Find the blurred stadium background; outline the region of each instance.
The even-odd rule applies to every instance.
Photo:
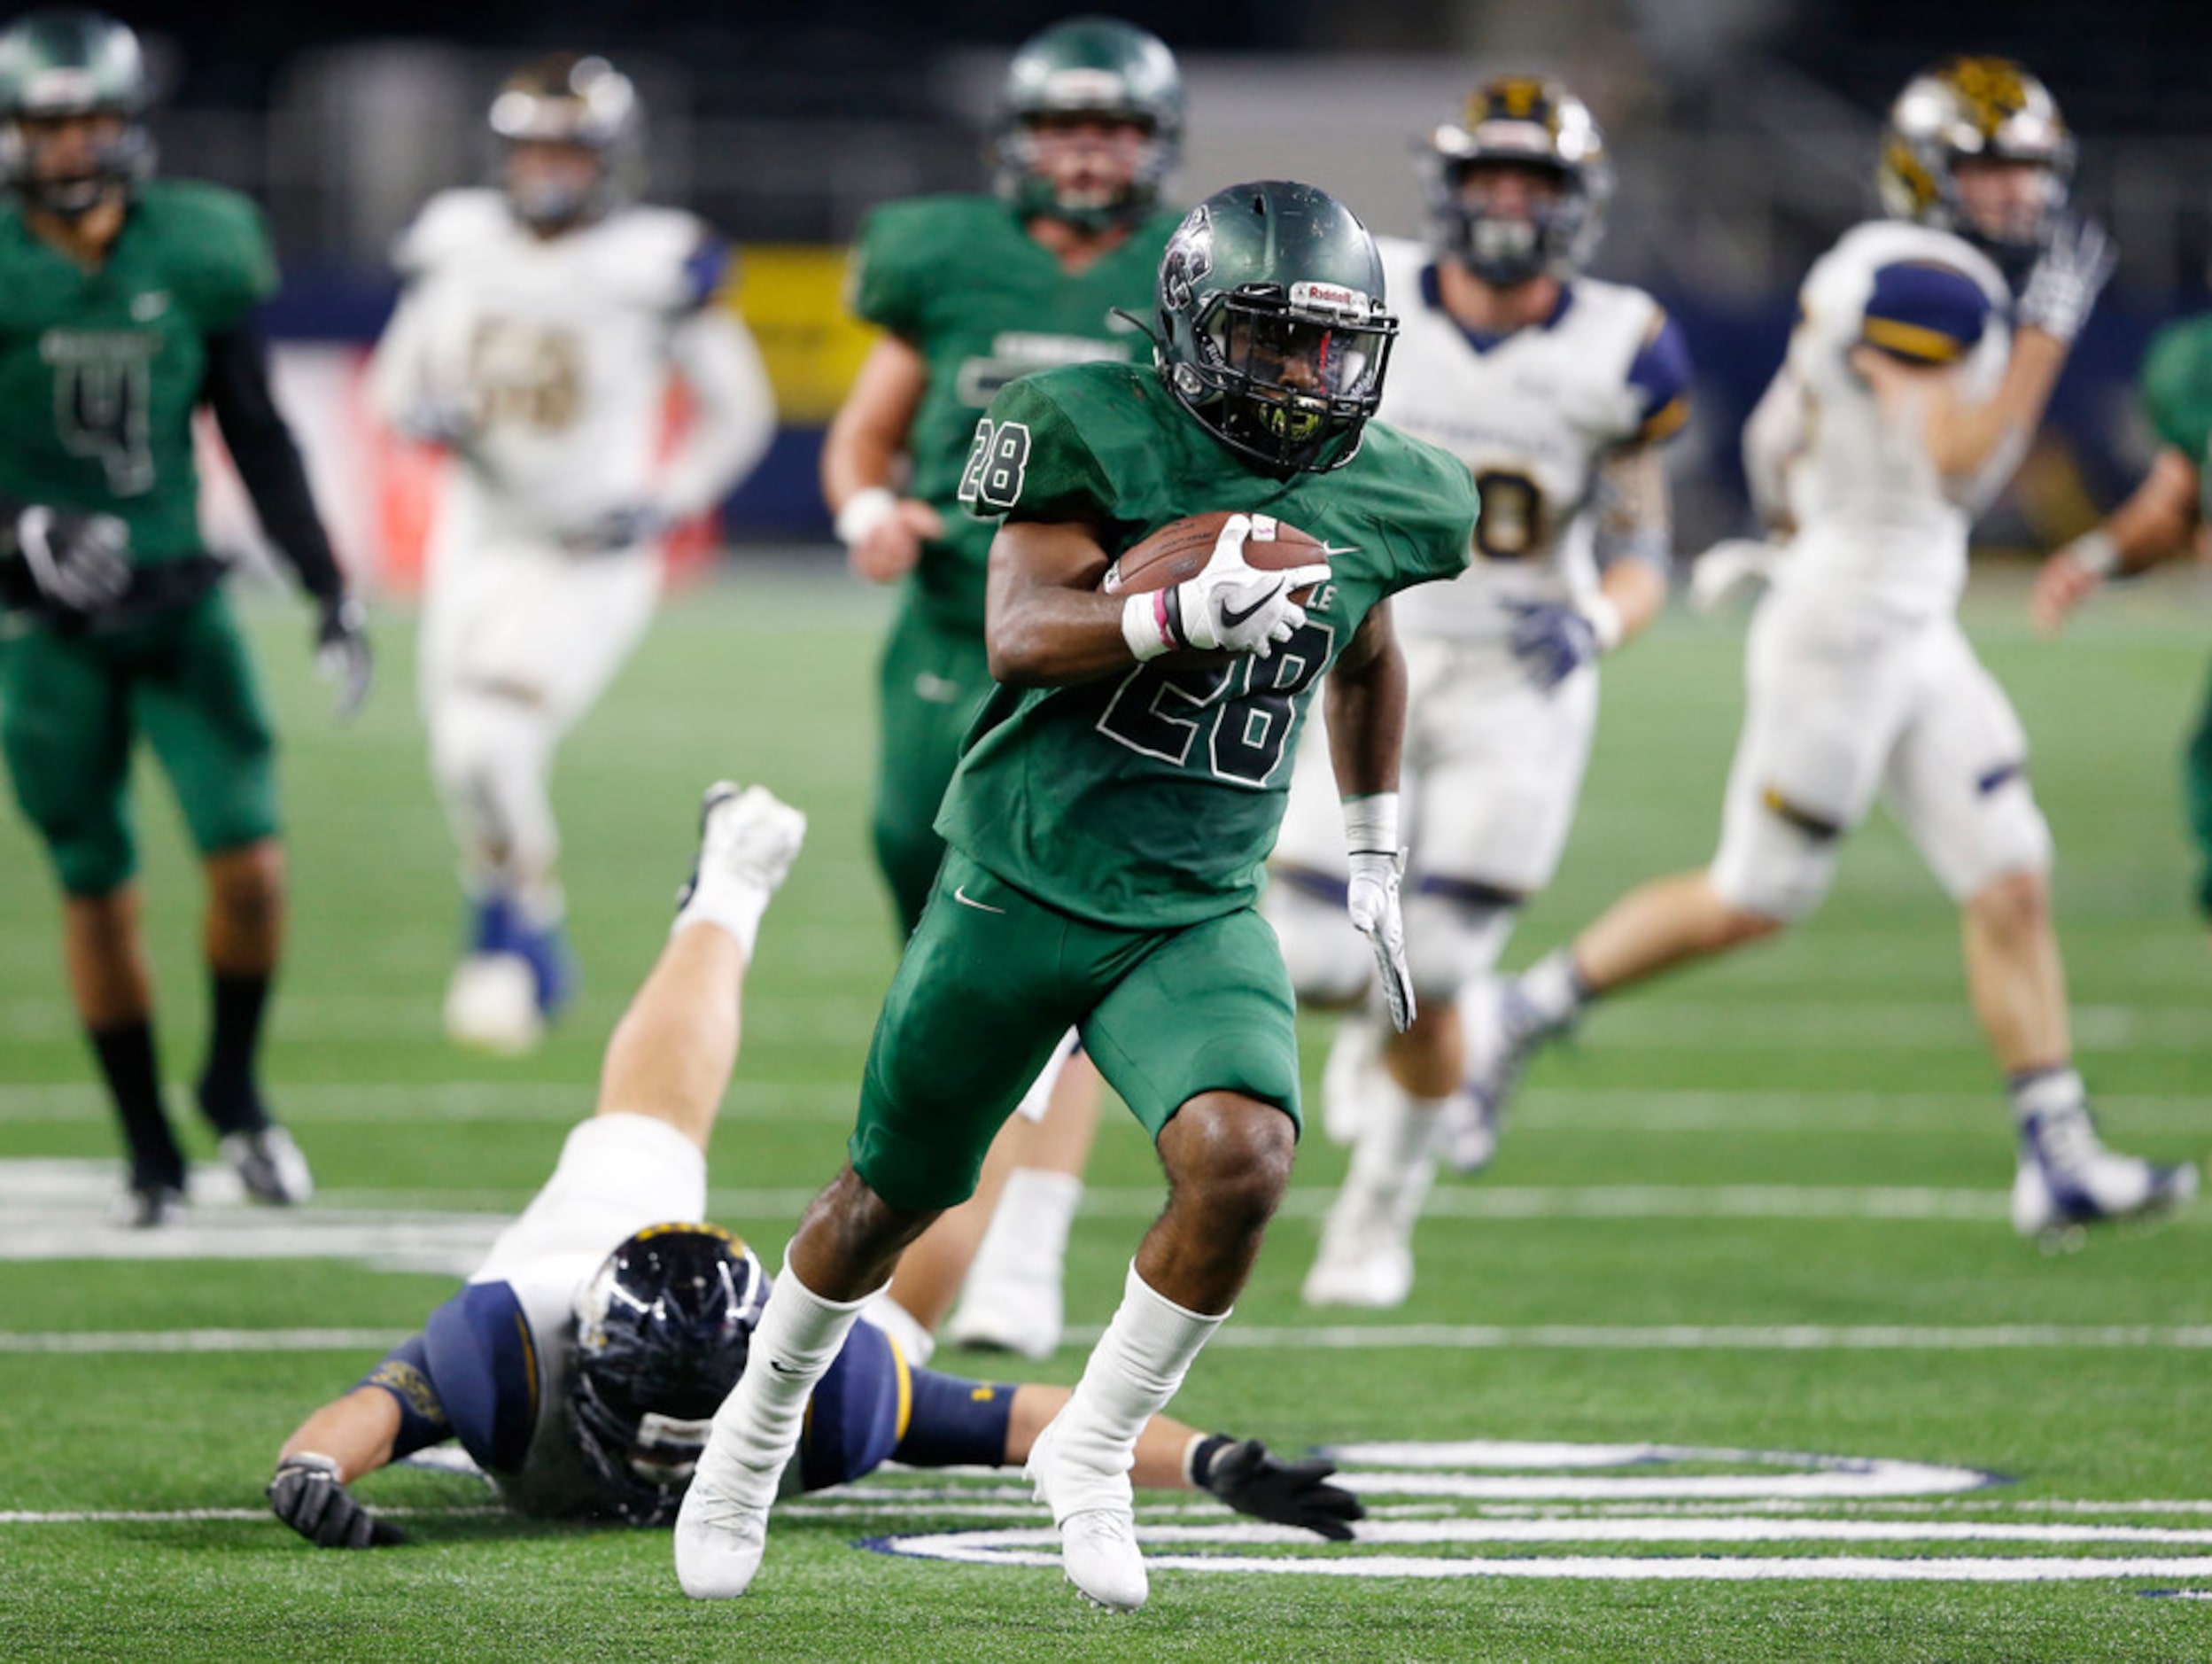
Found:
[[[1239,177],[1304,177],[1345,198],[1379,231],[1419,234],[1422,210],[1410,147],[1484,73],[1534,66],[1562,73],[1607,127],[1621,181],[1596,270],[1651,289],[1683,320],[1697,359],[1700,416],[1676,455],[1684,549],[1737,530],[1742,500],[1735,433],[1780,355],[1802,272],[1839,229],[1868,209],[1875,129],[1884,104],[1913,70],[1947,51],[1998,51],[2019,57],[2046,79],[2084,140],[2077,196],[2109,222],[2123,250],[2121,273],[2070,363],[2045,442],[1983,534],[1994,547],[2045,548],[2086,527],[2149,454],[2131,380],[2156,325],[2203,302],[2212,240],[2212,29],[2180,5],[2130,6],[2088,27],[2078,2],[1971,0],[1938,9],[1886,0],[1549,0],[1540,5],[1391,0],[1344,7],[1308,0],[1147,0],[1111,9],[1161,34],[1183,57],[1192,110],[1181,186],[1187,199]],[[741,307],[769,356],[786,426],[772,456],[726,508],[723,528],[732,540],[828,540],[812,466],[821,432],[865,345],[840,307],[842,247],[870,206],[916,191],[975,188],[998,78],[1012,43],[1074,8],[1037,0],[907,6],[872,0],[713,7],[663,0],[621,7],[490,0],[461,14],[431,4],[198,6],[158,0],[130,13],[154,51],[166,96],[156,122],[167,168],[246,190],[269,210],[289,282],[268,322],[280,342],[283,384],[348,555],[404,584],[429,478],[365,430],[353,374],[390,307],[389,241],[430,191],[483,176],[490,157],[482,116],[495,82],[526,53],[568,45],[608,52],[640,81],[648,100],[651,195],[699,211],[746,249]]]

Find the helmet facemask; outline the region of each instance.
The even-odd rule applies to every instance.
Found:
[[[1119,107],[1035,113],[1011,122],[999,142],[1000,167],[1009,177],[1007,194],[1023,219],[1050,217],[1093,234],[1137,222],[1153,210],[1165,181],[1176,166],[1178,148],[1173,137],[1162,134],[1145,114]],[[1069,186],[1054,176],[1048,157],[1055,143],[1066,143],[1067,129],[1095,123],[1112,131],[1107,145],[1121,150],[1124,132],[1137,141],[1125,176],[1104,188]]]
[[[1290,286],[1253,285],[1213,295],[1191,316],[1191,355],[1176,365],[1168,382],[1178,399],[1229,446],[1278,471],[1325,471],[1350,460],[1363,426],[1378,407],[1396,322],[1367,296],[1326,285],[1300,283]]]
[[[1511,288],[1541,276],[1569,277],[1580,267],[1593,218],[1592,205],[1580,179],[1569,170],[1541,164],[1511,163],[1487,159],[1447,163],[1442,168],[1442,195],[1434,211],[1441,252],[1458,260],[1486,282],[1499,288]],[[1485,198],[1484,181],[1507,167],[1523,168],[1543,178],[1550,187],[1548,200],[1532,192],[1523,213],[1502,212]]]

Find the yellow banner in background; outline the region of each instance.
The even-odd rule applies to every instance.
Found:
[[[843,306],[845,248],[802,245],[747,245],[741,248],[738,280],[725,298],[741,315],[759,345],[776,393],[779,418],[786,425],[825,425],[842,401],[878,332],[851,317]]]

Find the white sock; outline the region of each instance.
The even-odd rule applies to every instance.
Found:
[[[565,893],[557,878],[547,876],[516,884],[514,890],[516,909],[522,921],[530,929],[541,932],[552,930],[561,925],[565,916]]]
[[[868,1299],[842,1302],[828,1301],[808,1290],[789,1266],[788,1254],[751,1341],[747,1365],[736,1387],[715,1413],[708,1451],[718,1459],[717,1489],[741,1505],[766,1510],[776,1497],[785,1469],[800,1440],[811,1393],[835,1358]]]
[[[1346,1182],[1347,1193],[1356,1193],[1365,1204],[1388,1211],[1399,1223],[1409,1228],[1431,1187],[1437,1167],[1436,1147],[1446,1099],[1415,1098],[1382,1071],[1370,1089]]]
[[[1126,1512],[1130,1505],[1129,1473],[1138,1433],[1174,1397],[1196,1356],[1229,1313],[1211,1316],[1191,1312],[1158,1294],[1143,1280],[1132,1261],[1126,1279],[1123,1300],[1097,1345],[1074,1392],[1052,1425],[1057,1456],[1063,1458],[1050,1497],[1056,1525],[1085,1510],[1105,1508]]]
[[[1555,950],[1519,976],[1517,982],[1518,994],[1541,1020],[1542,1032],[1550,1033],[1572,1025],[1592,997],[1576,968],[1571,946]]]
[[[740,945],[750,964],[762,918],[772,892],[726,874],[702,873],[691,897],[675,918],[671,935],[696,921],[713,924],[727,931]]]
[[[888,1287],[867,1301],[863,1316],[892,1338],[911,1366],[927,1365],[934,1353],[936,1337],[912,1313],[895,1299]]]
[[[1043,1169],[1017,1169],[1009,1174],[966,1281],[971,1288],[1005,1280],[1027,1285],[1047,1281],[1058,1285],[1063,1275],[1066,1248],[1084,1188],[1083,1180],[1075,1175]]]
[[[2086,1102],[2085,1087],[2078,1072],[2069,1066],[2062,1066],[2016,1075],[2007,1082],[2007,1092],[2016,1119],[2024,1121],[2030,1116],[2046,1116],[2084,1108]]]

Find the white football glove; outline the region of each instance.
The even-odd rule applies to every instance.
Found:
[[[2029,274],[2014,310],[2020,326],[2039,330],[2064,344],[2070,344],[2085,323],[2101,291],[2117,266],[2117,253],[2107,232],[2093,220],[2069,217],[2061,222]]]
[[[1696,558],[1689,572],[1688,597],[1693,610],[1707,616],[1717,612],[1739,591],[1772,581],[1773,568],[1782,551],[1773,544],[1758,539],[1728,539],[1710,547]]]
[[[1163,591],[1130,595],[1123,607],[1122,634],[1140,662],[1180,648],[1252,654],[1264,659],[1307,621],[1303,609],[1291,598],[1293,592],[1325,581],[1331,572],[1325,561],[1274,572],[1256,569],[1246,562],[1242,548],[1249,537],[1272,540],[1276,524],[1269,517],[1237,514],[1225,522],[1206,566],[1195,576]]]
[[[1350,867],[1346,905],[1351,923],[1369,941],[1376,957],[1380,984],[1394,1030],[1406,1032],[1416,1016],[1416,1001],[1407,957],[1399,891],[1406,859],[1398,837],[1399,798],[1395,791],[1346,798],[1342,804]]]
[[[120,599],[131,582],[128,525],[117,517],[103,514],[86,514],[35,505],[23,509],[14,524],[13,541],[40,595],[58,608],[78,615],[92,613]]]
[[[1403,851],[1354,851],[1350,854],[1347,907],[1351,922],[1370,942],[1376,959],[1381,987],[1393,1028],[1401,1034],[1413,1023],[1416,1007],[1407,957],[1399,891],[1404,863]]]

